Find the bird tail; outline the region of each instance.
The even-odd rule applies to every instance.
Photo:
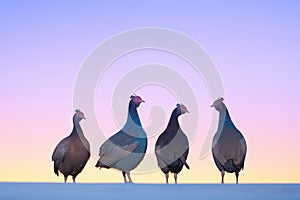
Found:
[[[58,162],[56,159],[54,162],[54,173],[58,176],[59,176],[58,169]]]
[[[190,168],[183,156],[181,156],[180,159],[183,163],[187,169],[191,169]]]
[[[190,169],[189,165],[185,162],[184,164],[187,169]]]
[[[104,164],[99,160],[101,159],[99,159],[95,166],[96,168],[100,167],[101,170],[101,168],[105,168],[109,169],[110,167]]]
[[[224,165],[225,170],[230,173],[235,172],[236,171],[236,167],[232,159],[228,160],[227,160]]]

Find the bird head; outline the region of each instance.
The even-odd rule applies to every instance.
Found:
[[[141,103],[145,103],[145,102],[141,97],[134,94],[134,96],[133,94],[130,98],[133,104],[137,107],[139,107]]]
[[[177,108],[176,109],[178,110],[178,114],[180,115],[185,113],[189,113],[189,112],[186,107],[185,105],[181,104],[178,103],[176,106]]]
[[[223,97],[219,97],[219,98],[215,100],[213,104],[210,106],[213,107],[218,111],[220,111],[226,109],[226,107],[224,103],[223,104],[224,98]]]
[[[74,119],[77,121],[81,121],[82,119],[86,119],[83,112],[78,109],[75,110]]]

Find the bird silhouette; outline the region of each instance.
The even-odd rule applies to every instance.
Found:
[[[168,185],[169,172],[174,173],[175,184],[177,184],[177,176],[184,166],[189,170],[189,166],[186,162],[189,151],[189,144],[188,139],[180,127],[178,120],[178,117],[183,114],[189,112],[185,106],[181,104],[177,104],[171,115],[169,122],[166,128],[163,133],[159,136],[155,145],[155,152],[158,164],[163,173],[165,174],[166,182]]]
[[[84,168],[90,156],[90,148],[89,143],[85,137],[79,123],[83,119],[85,119],[84,113],[79,110],[76,110],[73,116],[73,129],[70,135],[59,142],[54,151],[52,155],[52,161],[54,161],[54,171],[57,176],[59,175],[59,170],[64,176],[64,182],[66,182],[69,175],[72,176],[74,184],[77,176]]]
[[[137,167],[139,163],[143,160],[147,147],[147,136],[141,124],[137,109],[140,105],[140,104],[145,102],[141,97],[136,95],[131,95],[128,110],[128,115],[127,120],[125,124],[121,130],[112,136],[101,145],[99,154],[100,158],[94,167],[107,168],[113,168],[121,170],[125,183],[129,182],[132,183],[132,180],[130,175],[130,171]]]
[[[238,183],[239,173],[244,167],[244,165],[247,149],[246,141],[241,133],[236,127],[232,121],[227,108],[225,104],[223,103],[224,99],[223,98],[219,98],[215,100],[212,106],[219,112],[219,116],[218,129],[216,133],[213,138],[212,151],[214,161],[217,167],[221,173],[221,183],[224,183],[224,178],[225,172],[233,173],[234,172],[236,176],[236,183]]]

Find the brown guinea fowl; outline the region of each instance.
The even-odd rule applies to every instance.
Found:
[[[76,176],[82,171],[86,164],[90,156],[90,148],[89,143],[83,134],[83,132],[79,123],[83,119],[85,119],[84,113],[79,110],[76,110],[73,119],[73,129],[70,135],[59,142],[54,151],[52,155],[52,161],[54,161],[54,171],[57,176],[59,175],[59,170],[64,176],[64,182],[66,182],[69,175],[73,177],[73,182],[75,183]]]
[[[210,107],[214,107],[219,113],[219,121],[217,133],[214,135],[212,149],[213,158],[217,167],[221,173],[221,183],[224,183],[224,179],[225,171],[231,173],[235,172],[236,178],[236,183],[238,183],[239,172],[244,168],[244,165],[247,149],[246,141],[240,131],[236,128],[231,119],[228,111],[226,106],[223,102],[224,98],[219,98],[214,101],[213,105]]]
[[[181,129],[178,121],[178,117],[183,114],[188,112],[187,108],[181,104],[177,104],[176,108],[173,111],[166,129],[164,131],[159,137],[155,145],[155,152],[159,166],[165,175],[166,179],[166,183],[168,184],[169,172],[174,173],[175,184],[177,184],[177,174],[181,171],[184,165],[189,170],[189,166],[186,161],[189,151],[189,143],[187,137]]]

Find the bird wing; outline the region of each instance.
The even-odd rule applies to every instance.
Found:
[[[183,155],[188,151],[189,147],[188,141],[186,136],[185,135],[178,132],[172,139],[169,143],[165,145],[159,144],[156,146],[155,151],[156,155],[159,159],[158,160],[159,163],[158,163],[161,167],[160,163],[163,165],[168,165],[177,160],[177,159],[181,159],[181,160],[188,169],[189,167]],[[159,140],[163,140],[165,138],[161,137],[160,136]]]
[[[239,147],[237,152],[237,156],[235,160],[233,160],[235,165],[241,165],[242,169],[244,166],[244,161],[246,156],[247,148],[246,142],[244,138],[240,140],[239,143]]]
[[[173,153],[167,150],[168,149],[162,146],[156,146],[155,151],[155,152],[157,159],[159,167],[164,168],[162,167],[166,167],[174,161],[175,161]]]
[[[219,144],[221,143],[216,142],[213,147],[212,150],[213,155],[216,159],[217,160],[219,161],[222,166],[224,166],[226,161],[225,157],[224,156],[224,152],[221,145]]]
[[[62,140],[56,147],[52,155],[52,161],[60,160],[60,162],[63,162],[69,150],[68,140],[66,138]]]
[[[246,143],[244,139],[232,140],[228,139],[220,141],[217,141],[213,147],[212,150],[215,157],[220,163],[220,164],[224,166],[226,161],[232,159],[235,165],[240,165],[241,163],[245,158],[247,147],[246,148]]]
[[[107,140],[101,145],[99,154],[100,158],[99,161],[103,164],[107,166],[111,166],[113,165],[117,162],[121,160],[129,155],[137,148],[139,143],[138,140],[134,139],[134,137],[130,136],[125,133],[121,131],[120,131]]]

